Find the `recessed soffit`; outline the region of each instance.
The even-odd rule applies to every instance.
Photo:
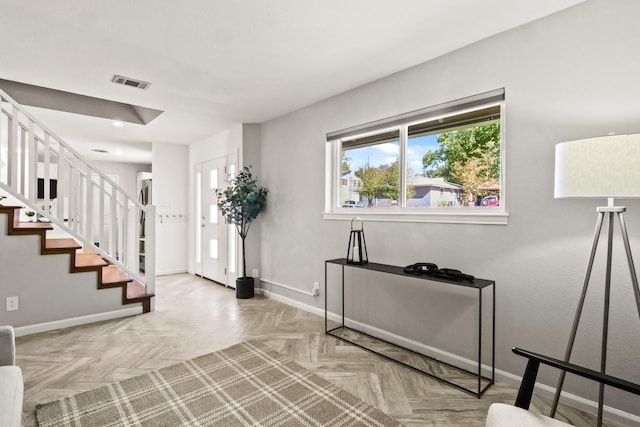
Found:
[[[134,105],[52,89],[4,79],[0,79],[0,88],[19,103],[25,105],[78,114],[137,124],[146,125],[160,115],[163,111],[145,107]]]

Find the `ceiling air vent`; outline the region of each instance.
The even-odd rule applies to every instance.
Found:
[[[112,82],[118,84],[133,87],[140,89],[147,89],[150,85],[150,83],[118,75],[114,75]]]

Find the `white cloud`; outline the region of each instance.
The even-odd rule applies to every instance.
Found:
[[[399,145],[397,144],[389,143],[386,143],[382,144],[373,146],[373,148],[377,149],[384,152],[385,153],[390,154],[394,154],[399,155]]]

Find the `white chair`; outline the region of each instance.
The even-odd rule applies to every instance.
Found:
[[[492,404],[489,409],[486,422],[486,427],[559,427],[570,426],[567,423],[528,411],[533,393],[537,374],[540,364],[546,365],[613,387],[635,394],[640,396],[640,385],[633,383],[577,365],[517,348],[512,348],[514,353],[529,359],[525,371],[514,406],[498,403]]]
[[[21,369],[15,365],[15,337],[13,328],[10,326],[0,326],[0,426],[5,427],[18,427],[22,425],[22,410],[24,387]]]

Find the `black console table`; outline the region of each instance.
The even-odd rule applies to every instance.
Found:
[[[345,258],[325,260],[325,333],[359,347],[425,375],[436,379],[479,398],[495,381],[495,281],[482,279],[466,280],[458,280],[428,275],[405,274],[402,267],[369,262],[363,265],[353,264],[348,264]],[[352,328],[345,325],[345,267],[355,268],[395,275],[409,277],[419,280],[426,280],[440,283],[447,286],[460,286],[477,289],[478,293],[478,337],[477,372],[471,371],[389,342]],[[401,349],[447,366],[473,378],[473,382],[477,381],[477,387],[470,388],[453,382],[443,377],[408,364],[396,358],[379,352],[361,342],[357,342],[339,333],[345,331],[352,331],[365,336],[369,339],[375,340]],[[328,318],[327,273],[329,264],[341,266],[342,272],[342,317],[340,326],[329,329]],[[482,375],[482,325],[483,291],[491,287],[492,295],[491,336],[491,378]],[[484,379],[487,385],[481,384]]]

